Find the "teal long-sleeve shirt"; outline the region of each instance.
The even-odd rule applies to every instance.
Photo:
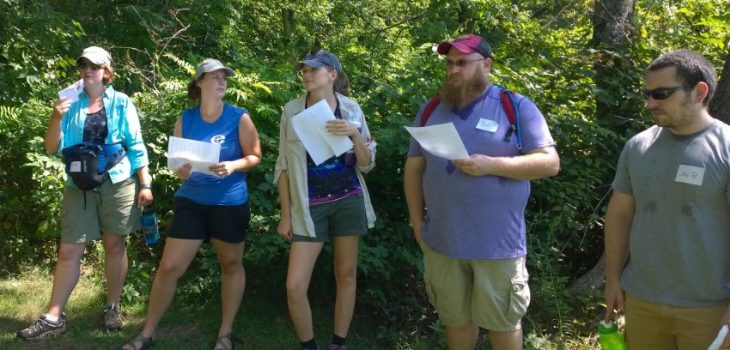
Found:
[[[107,115],[108,134],[105,141],[106,144],[120,143],[125,147],[127,156],[119,163],[109,170],[109,176],[112,183],[117,183],[133,176],[136,170],[149,164],[148,156],[142,135],[137,110],[133,102],[126,94],[117,91],[111,86],[107,86],[102,98]],[[88,112],[89,98],[84,90],[79,96],[79,100],[73,103],[61,119],[61,139],[59,151],[67,147],[83,143],[83,129]],[[66,181],[67,185],[76,186],[70,177]]]

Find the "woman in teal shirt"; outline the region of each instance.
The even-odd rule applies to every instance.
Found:
[[[126,236],[140,228],[139,207],[150,204],[153,200],[147,153],[142,137],[137,112],[132,100],[125,94],[115,91],[110,84],[114,77],[111,56],[104,48],[93,46],[85,49],[76,61],[83,87],[76,102],[63,97],[56,101],[45,136],[45,147],[49,153],[54,154],[82,143],[101,145],[117,145],[124,155],[109,171],[103,182],[91,191],[83,191],[69,175],[64,191],[61,212],[62,228],[58,262],[56,266],[50,300],[47,312],[29,326],[16,334],[21,338],[31,340],[65,332],[66,327],[64,309],[70,295],[79,279],[81,258],[88,242],[102,238],[105,254],[105,275],[107,282],[106,308],[104,315],[104,328],[115,330],[122,326],[122,316],[119,304],[128,264],[125,242]],[[80,169],[78,162],[68,162],[67,169],[70,175],[78,174]]]

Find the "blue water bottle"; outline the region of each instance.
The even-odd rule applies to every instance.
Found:
[[[600,321],[598,328],[599,338],[598,340],[602,350],[627,350],[627,347],[624,341],[623,335],[618,331],[618,327],[615,323],[608,321],[610,322]]]
[[[141,223],[145,241],[147,245],[154,245],[158,243],[160,239],[159,227],[158,220],[156,215],[154,205],[148,205],[143,208],[141,218]]]

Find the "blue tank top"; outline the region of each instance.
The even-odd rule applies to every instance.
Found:
[[[182,138],[221,144],[221,149],[219,157],[219,162],[239,159],[244,156],[239,141],[239,124],[241,116],[248,110],[224,103],[223,111],[220,117],[213,123],[209,123],[203,120],[198,106],[185,110],[182,116]],[[232,174],[223,178],[198,172],[192,173],[189,179],[185,181],[175,195],[187,198],[197,203],[205,205],[241,205],[248,201],[246,174],[242,172],[237,171]]]

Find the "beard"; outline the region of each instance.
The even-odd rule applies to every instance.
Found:
[[[692,98],[688,95],[678,106],[666,110],[660,106],[649,110],[653,120],[657,126],[672,129],[685,127],[693,123],[696,118],[695,114],[690,112],[689,107]]]
[[[488,77],[485,75],[478,72],[472,75],[472,77],[466,80],[462,79],[461,76],[447,76],[439,91],[442,101],[461,110],[468,105],[481,95],[485,90],[488,84]]]

